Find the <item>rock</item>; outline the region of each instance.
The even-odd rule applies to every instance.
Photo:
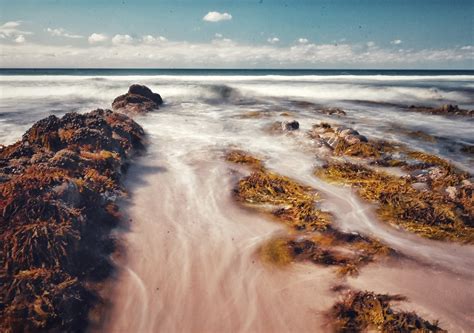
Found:
[[[456,199],[458,194],[458,190],[453,186],[448,186],[445,190],[445,192],[447,195],[451,200],[455,200]]]
[[[163,101],[160,95],[151,91],[148,87],[141,85],[133,84],[135,85],[130,86],[128,93],[117,97],[113,102],[112,105],[113,110],[125,113],[134,114],[139,114],[148,112],[159,108]]]
[[[412,187],[419,191],[428,190],[429,188],[427,184],[422,182],[417,182],[412,184]]]
[[[324,114],[332,116],[332,115],[341,116],[346,116],[346,112],[340,108],[328,107],[329,108],[324,108],[317,110],[320,112]]]
[[[351,134],[344,137],[344,140],[350,145],[356,144],[362,142],[367,142],[367,138],[365,136],[359,135],[353,135]]]
[[[155,103],[159,105],[160,105],[164,102],[163,101],[160,95],[156,93],[154,93],[147,87],[143,85],[134,84],[129,87],[129,89],[128,93],[142,96],[151,100]]]
[[[110,255],[113,248],[110,236],[119,219],[118,208],[114,201],[123,196],[121,176],[130,157],[143,148],[144,130],[128,116],[107,110],[98,109],[85,114],[69,113],[60,118],[51,116],[38,121],[24,134],[21,140],[9,146],[0,146],[0,248],[2,265],[0,298],[7,307],[0,310],[0,332],[84,332],[88,321],[89,310],[95,307],[99,299],[94,283],[103,280],[111,271]]]
[[[292,121],[286,122],[283,122],[283,127],[284,125],[285,130],[290,131],[298,130],[299,128],[299,122],[295,120]]]
[[[340,136],[344,138],[345,137],[351,135],[356,136],[354,135],[359,135],[359,132],[351,128],[348,128],[341,130],[339,133]]]
[[[60,139],[58,134],[58,130],[60,126],[60,120],[56,116],[52,115],[39,121],[32,126],[23,136],[24,147],[26,148],[32,145],[38,145],[43,147],[49,150],[55,150],[59,149],[60,145]]]
[[[474,110],[469,110],[461,109],[456,105],[449,104],[445,104],[437,108],[426,106],[418,106],[412,105],[408,107],[408,110],[412,111],[432,114],[439,115],[443,115],[470,116],[470,117],[474,116]]]
[[[271,124],[268,128],[269,131],[274,133],[291,132],[299,129],[299,125],[298,121],[294,120],[292,121],[286,121],[280,122],[282,121],[277,121]]]

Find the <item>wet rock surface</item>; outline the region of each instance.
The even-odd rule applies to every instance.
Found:
[[[269,132],[276,133],[291,132],[299,130],[300,125],[298,121],[294,120],[290,121],[277,121],[271,124],[268,128]]]
[[[98,109],[85,114],[69,113],[61,118],[53,116],[38,121],[25,133],[20,141],[0,148],[0,246],[2,253],[0,265],[0,332],[44,331],[84,331],[88,322],[89,313],[100,301],[97,292],[97,283],[109,276],[113,269],[108,256],[114,249],[114,241],[110,237],[110,231],[120,221],[116,199],[124,195],[121,180],[130,156],[144,149],[144,130],[126,115],[107,110]]]
[[[163,101],[160,95],[152,92],[149,88],[143,85],[134,84],[129,87],[129,90],[126,94],[118,96],[113,102],[112,105],[113,110],[125,113],[135,114],[139,114],[146,113],[153,110],[158,109],[161,104],[163,104]]]
[[[467,110],[459,108],[457,105],[446,104],[439,107],[418,106],[412,105],[408,107],[408,111],[427,113],[437,115],[444,115],[467,116],[471,117],[474,116],[474,110]]]

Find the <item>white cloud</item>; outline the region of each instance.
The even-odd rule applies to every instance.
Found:
[[[474,46],[468,45],[461,47],[461,50],[470,50],[474,49]]]
[[[215,37],[218,38],[222,38],[223,36],[223,35],[219,33],[215,33]]]
[[[281,40],[277,37],[270,37],[272,38],[268,38],[267,41],[268,43],[275,44],[279,42]]]
[[[98,44],[93,48],[79,45],[70,46],[35,44],[31,42],[14,45],[0,40],[0,48],[2,52],[0,59],[0,67],[144,67],[203,67],[245,67],[249,68],[268,67],[281,67],[356,68],[425,67],[468,66],[474,59],[473,49],[463,49],[464,46],[442,49],[420,49],[422,50],[383,48],[379,47],[367,48],[357,44],[341,43],[337,45],[331,44],[298,43],[288,46],[278,46],[266,43],[260,45],[239,43],[222,38],[205,43],[195,43],[184,41],[169,41],[165,43],[138,43],[115,45],[111,43]]]
[[[89,43],[93,44],[100,43],[104,42],[108,40],[108,38],[105,34],[97,33],[92,33],[88,38]]]
[[[49,28],[49,26],[46,30],[51,36],[58,37],[63,37],[76,39],[81,38],[84,36],[72,34],[68,33],[65,29],[61,28]]]
[[[20,35],[14,39],[15,42],[20,44],[25,42],[26,40],[24,36],[22,35]]]
[[[398,39],[394,40],[393,39],[390,43],[394,45],[398,45],[402,43],[402,40]]]
[[[366,43],[367,47],[373,47],[377,44],[375,42],[371,41],[370,41]]]
[[[299,38],[298,41],[298,43],[303,44],[305,44],[309,42],[308,39],[304,38]]]
[[[22,23],[21,21],[9,21],[11,22],[7,22],[0,26],[0,38],[3,39],[11,39],[15,40],[19,37],[22,36],[24,40],[24,35],[30,35],[33,33],[32,32],[20,30],[20,27]]]
[[[214,11],[210,11],[212,12],[208,12],[203,18],[204,21],[212,22],[216,22],[230,20],[232,19],[232,15],[226,12],[222,13]]]
[[[157,36],[157,37],[150,35],[146,35],[141,38],[141,41],[146,44],[152,44],[161,42],[165,42],[169,40],[168,39],[162,36]]]
[[[129,35],[128,34],[124,35],[116,34],[112,39],[112,43],[115,45],[130,44],[134,42],[133,38]]]

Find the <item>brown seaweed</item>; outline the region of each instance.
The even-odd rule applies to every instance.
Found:
[[[386,332],[447,332],[438,326],[438,322],[432,323],[422,318],[413,312],[396,311],[391,307],[391,303],[407,300],[404,296],[379,294],[365,291],[350,291],[345,294],[343,299],[335,304],[330,311],[329,315],[333,323],[335,332],[345,333],[352,332],[363,332],[367,331]]]

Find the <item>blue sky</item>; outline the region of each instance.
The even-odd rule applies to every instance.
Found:
[[[0,0],[0,66],[7,67],[248,67],[302,68],[474,68],[474,0],[335,0],[329,1],[265,0],[179,1],[121,0],[105,1],[73,0],[11,1]]]

